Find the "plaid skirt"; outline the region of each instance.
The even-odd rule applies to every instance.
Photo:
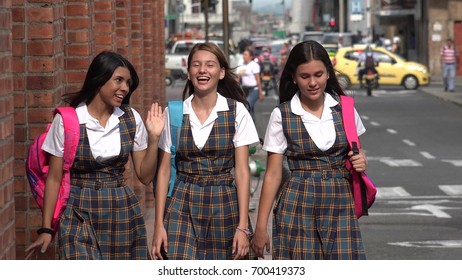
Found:
[[[61,218],[58,236],[60,259],[87,259],[120,260],[150,259],[150,255],[148,250],[145,225],[142,212],[135,194],[128,186],[93,188],[72,186],[68,204]]]
[[[180,174],[176,179],[174,190],[172,196],[168,198],[164,222],[168,238],[168,247],[167,258],[171,260],[231,260],[234,256],[232,249],[233,240],[239,221],[239,213],[236,187],[231,176],[209,177],[205,178],[199,176],[194,179]],[[250,250],[246,259],[254,258],[255,254]],[[249,219],[249,229],[251,229],[251,224]]]
[[[348,180],[348,172],[294,172],[290,180],[284,184],[278,196],[273,212],[273,259],[321,260],[326,259],[330,260],[337,259],[366,259],[358,223],[354,210],[354,204]]]

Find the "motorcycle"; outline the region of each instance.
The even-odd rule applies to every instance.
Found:
[[[272,78],[271,73],[267,72],[263,72],[261,76],[262,88],[265,93],[265,95],[267,95],[269,91],[272,87],[271,88]]]
[[[373,71],[374,70],[368,69],[364,75],[365,83],[366,86],[367,96],[372,96],[372,90],[378,88],[378,74]]]
[[[275,90],[274,80],[273,80],[275,72],[273,64],[269,61],[265,61],[260,64],[261,69],[260,76],[262,88],[264,92],[265,95],[268,95],[269,91],[274,88]]]

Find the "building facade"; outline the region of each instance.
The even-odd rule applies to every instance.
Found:
[[[87,1],[73,0],[61,0],[43,1],[0,1],[0,188],[0,260],[24,259],[24,250],[37,236],[36,231],[41,225],[41,213],[32,197],[25,174],[25,160],[28,148],[34,138],[45,129],[47,123],[51,121],[53,109],[59,104],[63,93],[75,91],[80,88],[92,58],[102,50],[114,50],[126,56],[134,65],[141,79],[139,87],[132,97],[131,104],[144,117],[152,102],[157,101],[165,105],[165,86],[164,73],[165,55],[164,0],[91,0]],[[131,166],[127,166],[127,171],[125,175],[140,201],[142,208],[153,207],[152,187],[141,184],[135,179]],[[55,259],[55,251],[49,249],[46,254],[41,255],[40,259]]]

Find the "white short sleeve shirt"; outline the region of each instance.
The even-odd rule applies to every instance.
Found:
[[[293,113],[301,116],[302,120],[307,131],[316,145],[320,150],[325,151],[332,147],[336,138],[336,134],[331,107],[335,107],[338,103],[330,94],[325,93],[324,104],[324,108],[320,119],[305,111],[302,107],[298,93],[290,100],[291,108]],[[283,133],[281,111],[277,107],[272,111],[266,131],[263,148],[263,150],[274,153],[283,154],[287,148],[287,141]],[[366,130],[359,115],[355,108],[355,118],[358,136],[362,135]]]
[[[97,119],[93,118],[88,112],[86,104],[82,103],[75,109],[80,123],[85,125],[90,146],[93,156],[97,162],[103,162],[118,156],[120,154],[121,144],[119,126],[119,117],[123,115],[124,111],[117,107],[115,107],[113,112],[108,120],[105,127],[101,126]],[[64,145],[64,128],[61,115],[57,113],[54,118],[49,131],[42,146],[43,150],[57,157],[63,157]],[[148,138],[148,134],[140,114],[132,108],[136,123],[136,128],[133,151],[140,151],[147,148]]]
[[[191,102],[195,95],[192,95],[183,102],[183,114],[188,114],[190,122],[191,130],[194,142],[198,149],[202,149],[205,145],[207,140],[209,137],[215,121],[218,117],[217,112],[229,110],[228,104],[226,98],[217,93],[218,96],[216,105],[205,122],[201,124],[191,106]],[[256,146],[259,142],[258,133],[252,118],[244,105],[240,102],[236,102],[236,113],[235,126],[236,130],[233,138],[234,146],[238,147],[247,145],[252,146]],[[167,107],[165,109],[166,119],[166,123],[159,142],[159,148],[168,153],[170,153],[170,148],[172,144],[170,129],[170,121]]]
[[[260,73],[260,65],[254,61],[253,60],[248,63],[249,64],[245,64],[239,65],[239,66],[236,71],[236,72],[241,78],[241,82],[242,86],[257,86],[257,81],[255,75]]]

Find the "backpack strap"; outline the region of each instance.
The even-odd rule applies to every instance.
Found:
[[[55,109],[54,114],[58,113],[61,115],[64,127],[64,149],[63,158],[64,162],[63,167],[64,170],[70,170],[73,164],[78,146],[80,135],[80,125],[78,117],[75,108],[71,107],[59,107]]]
[[[179,144],[180,133],[183,120],[183,100],[176,100],[174,101],[170,101],[167,103],[169,114],[170,123],[171,135],[172,144],[170,148],[171,154],[171,171],[168,192],[168,196],[169,198],[172,194],[176,176],[177,169],[175,157],[176,157],[176,151]]]
[[[354,110],[354,100],[352,97],[341,95],[342,119],[343,117],[344,128],[349,145],[349,147],[353,152],[355,154],[359,153],[360,145],[359,138],[357,134],[356,124]],[[364,215],[368,215],[367,196],[366,190],[366,186],[359,173],[354,170],[350,161],[351,160],[347,160],[346,165],[347,169],[351,170],[352,174],[352,180],[358,182],[359,182],[359,191],[353,187],[353,197],[360,195],[361,197],[361,202],[362,212]]]
[[[354,110],[354,99],[351,97],[343,95],[340,95],[340,98],[342,110],[342,117],[345,131],[349,146],[352,151],[355,144],[359,152],[360,146],[359,139],[357,133],[355,117]]]

